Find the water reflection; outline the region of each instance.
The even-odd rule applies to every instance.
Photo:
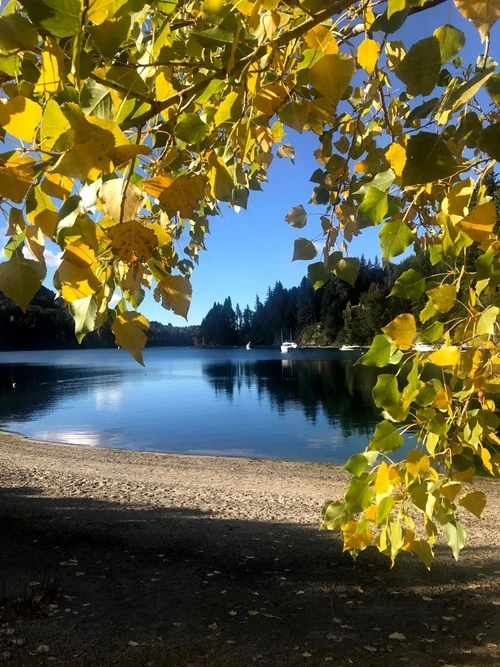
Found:
[[[354,366],[352,359],[319,359],[315,360],[295,359],[282,359],[280,360],[258,360],[254,362],[242,361],[207,364],[203,366],[203,372],[216,394],[223,394],[231,401],[244,390],[255,390],[260,398],[267,397],[273,409],[282,415],[292,409],[301,409],[307,421],[316,423],[319,417],[325,417],[330,425],[340,425],[344,437],[354,434],[369,435],[379,414],[372,400],[371,390],[376,381],[377,369]]]

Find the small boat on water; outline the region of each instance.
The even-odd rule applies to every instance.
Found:
[[[281,348],[281,353],[289,353],[291,352],[298,347],[296,343],[294,342],[284,341],[281,343],[280,350]]]
[[[248,351],[252,350],[252,346],[250,340],[246,345],[246,350]]]
[[[361,348],[361,346],[357,345],[350,345],[344,344],[346,345],[342,345],[340,349],[341,351],[345,351],[360,350]]]
[[[436,350],[436,348],[434,345],[419,342],[414,345],[413,345],[412,349],[417,352],[431,352]]]

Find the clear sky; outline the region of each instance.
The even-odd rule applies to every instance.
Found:
[[[269,183],[263,184],[263,192],[251,192],[247,211],[241,210],[238,214],[225,205],[222,216],[210,218],[210,233],[206,238],[207,251],[200,254],[200,261],[192,276],[193,296],[188,319],[188,324],[199,324],[215,300],[221,302],[230,295],[234,307],[238,302],[242,310],[248,303],[253,309],[256,295],[265,298],[267,288],[279,280],[287,288],[297,285],[306,273],[308,262],[292,261],[294,239],[302,236],[312,239],[320,234],[319,216],[324,213],[325,207],[307,205],[314,185],[309,182],[310,175],[319,166],[312,154],[318,146],[318,138],[314,135],[307,136],[288,129],[285,141],[293,145],[296,153],[295,166],[289,160],[275,158],[268,172]],[[477,32],[457,11],[452,0],[448,2],[410,18],[406,26],[391,36],[392,40],[401,39],[407,47],[420,39],[430,36],[435,28],[449,22],[466,33],[467,44],[460,54],[466,62],[475,62],[475,57],[485,51]],[[379,254],[377,228],[362,229],[362,234],[352,242],[349,252],[351,256],[364,256],[372,259]],[[147,294],[140,310],[151,320],[183,326],[187,322],[155,303],[151,294]],[[289,209],[299,204],[304,205],[309,216],[308,226],[299,230],[291,227],[283,220]],[[500,61],[500,24],[492,30],[490,54],[495,60]],[[44,283],[51,288],[52,271]],[[49,258],[57,249],[49,244]],[[392,85],[402,85],[394,75]]]

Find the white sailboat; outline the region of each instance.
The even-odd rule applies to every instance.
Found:
[[[246,350],[248,351],[252,350],[252,346],[250,340],[246,345]]]

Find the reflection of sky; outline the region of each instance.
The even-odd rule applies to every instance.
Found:
[[[36,378],[25,387],[20,379],[15,389],[16,404],[22,405],[27,417],[25,421],[0,413],[0,426],[34,438],[94,446],[185,453],[343,462],[354,452],[364,449],[368,440],[365,430],[375,425],[366,422],[344,434],[338,425],[332,424],[319,407],[314,421],[306,417],[304,405],[284,387],[284,398],[278,406],[272,392],[288,381],[285,373],[274,377],[272,388],[255,376],[255,359],[281,365],[280,352],[275,350],[252,351],[253,376],[234,379],[234,392],[216,390],[204,371],[206,365],[237,363],[249,363],[249,353],[242,350],[203,350],[171,348],[145,350],[146,369],[113,350],[0,354],[0,374],[10,360],[9,376],[16,372],[16,364],[34,360],[35,364],[49,366],[57,374],[46,377],[37,388]],[[298,352],[296,359],[331,359],[333,363],[350,363],[337,352]],[[65,373],[61,383],[57,372]],[[30,367],[30,372],[36,374],[36,367]],[[85,375],[77,375],[84,367]],[[224,376],[216,380],[225,383]],[[38,396],[41,404],[35,405]]]

